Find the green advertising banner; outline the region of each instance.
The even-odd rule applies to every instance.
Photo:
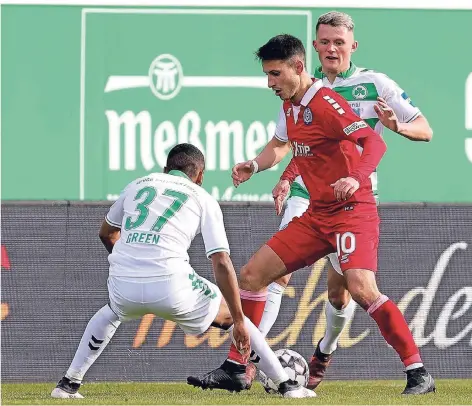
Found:
[[[28,200],[32,199],[113,200],[128,182],[149,172],[162,171],[167,153],[176,143],[190,142],[205,152],[207,166],[204,187],[219,200],[271,200],[271,191],[289,158],[271,170],[258,175],[237,189],[231,185],[230,170],[235,163],[254,158],[273,135],[280,102],[267,88],[267,81],[253,52],[272,36],[281,33],[290,33],[302,39],[307,47],[308,67],[312,72],[317,63],[317,56],[311,45],[315,23],[319,15],[330,10],[290,8],[287,1],[287,8],[160,8],[156,7],[120,8],[106,7],[6,5],[1,6],[2,162],[2,199]],[[386,73],[404,89],[429,120],[434,132],[432,143],[413,143],[390,131],[384,134],[389,149],[379,169],[380,200],[384,202],[472,202],[472,55],[460,42],[472,37],[472,10],[421,10],[343,9],[354,17],[359,48],[353,58],[355,64]]]

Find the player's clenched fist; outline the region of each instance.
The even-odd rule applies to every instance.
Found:
[[[253,174],[255,172],[254,161],[245,161],[247,162],[240,163],[235,165],[232,170],[232,177],[234,186],[237,187],[242,183],[248,180]]]
[[[334,194],[337,201],[343,201],[348,199],[358,190],[360,186],[359,182],[355,179],[351,177],[345,177],[347,178],[342,178],[329,186],[334,187]]]

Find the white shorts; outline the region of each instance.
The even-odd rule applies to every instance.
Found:
[[[286,228],[289,222],[295,217],[300,217],[307,209],[309,205],[309,200],[298,196],[294,196],[289,198],[286,203],[286,206],[282,220],[279,227],[279,230]],[[327,255],[328,258],[333,267],[338,274],[342,275],[340,264],[336,253],[332,253]]]
[[[167,320],[174,321],[186,334],[195,335],[204,333],[215,319],[219,311],[222,295],[218,287],[204,278],[197,275],[187,262],[185,263],[189,273],[176,272],[174,276],[140,278],[125,276],[109,276],[108,281],[109,300],[111,309],[115,312],[121,321],[125,321],[137,318],[150,313]]]

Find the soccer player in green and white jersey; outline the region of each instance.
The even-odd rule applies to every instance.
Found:
[[[315,77],[323,81],[324,86],[331,88],[343,96],[349,103],[355,112],[381,135],[385,127],[413,141],[431,141],[432,131],[427,121],[418,108],[414,106],[407,95],[394,81],[384,74],[355,66],[351,61],[352,53],[356,51],[358,44],[354,39],[354,23],[349,15],[334,10],[319,17],[316,27],[316,38],[313,43],[314,47],[318,54],[321,65],[315,72]],[[319,341],[310,363],[310,379],[308,387],[312,389],[316,388],[323,378],[342,331],[354,314],[355,304],[348,291],[335,253],[328,256],[328,302],[326,306],[326,317],[327,323],[325,336]],[[309,202],[309,195],[292,159],[273,191],[277,215],[280,214],[285,199],[290,190],[285,212],[279,228],[284,228],[295,216],[299,217],[307,209]],[[277,318],[283,293],[290,279],[291,273],[270,285],[264,314],[259,327],[263,334],[267,334]],[[411,371],[416,374],[422,370],[422,365],[412,364]],[[372,182],[375,193],[377,188],[377,175],[374,171]],[[421,385],[415,389],[411,387],[411,392],[419,393]]]
[[[51,393],[52,398],[69,399],[79,399],[84,398],[78,391],[88,370],[100,355],[122,323],[151,313],[167,320],[174,321],[186,334],[199,335],[212,326],[227,330],[238,351],[249,358],[251,347],[260,359],[261,369],[279,385],[279,390],[285,398],[303,398],[316,396],[314,392],[303,387],[290,379],[261,333],[243,314],[235,271],[229,255],[229,248],[221,210],[216,200],[201,187],[203,181],[205,162],[202,152],[192,144],[177,144],[169,152],[164,173],[153,173],[130,182],[111,207],[102,224],[99,234],[100,239],[109,253],[108,303],[99,310],[88,323],[71,364],[66,373]],[[193,239],[198,233],[202,234],[207,256],[211,261],[217,285],[197,275],[189,263],[188,250]],[[229,363],[226,368],[239,378],[240,390],[248,388],[244,374],[246,366]]]

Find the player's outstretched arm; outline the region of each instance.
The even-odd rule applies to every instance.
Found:
[[[401,113],[403,111],[395,112],[395,105],[399,111],[400,107],[395,104],[391,107],[386,100],[380,97],[377,98],[377,104],[373,106],[381,123],[387,128],[395,132],[412,141],[423,141],[428,142],[432,140],[433,132],[426,118],[420,114],[413,120],[409,122],[404,122],[403,123]],[[402,100],[404,104],[408,102]]]
[[[427,120],[424,116],[420,115],[415,119],[411,122],[407,123],[399,123],[398,129],[397,133],[408,139],[412,141],[422,141],[427,142],[431,141],[433,135],[433,131],[429,124]]]
[[[233,167],[232,174],[233,183],[235,187],[246,181],[255,173],[271,168],[280,162],[290,150],[290,143],[286,141],[281,141],[274,136],[267,144],[258,156],[254,160],[241,163],[238,164]]]
[[[281,140],[274,136],[267,144],[261,152],[255,159],[258,167],[258,172],[260,172],[270,168],[278,164],[287,154],[290,150],[290,142]]]
[[[249,336],[244,322],[245,320],[241,304],[239,288],[235,271],[229,255],[229,246],[225,230],[222,211],[217,201],[208,194],[206,202],[202,201],[203,208],[200,227],[205,246],[207,257],[211,260],[215,279],[217,285],[221,291],[229,311],[232,317],[234,326],[232,335],[236,345],[241,354],[246,357],[250,349]]]
[[[101,226],[99,233],[99,237],[101,241],[109,253],[111,253],[113,249],[114,244],[119,240],[120,236],[120,228],[110,225],[105,219]]]
[[[249,356],[250,348],[249,336],[244,324],[244,314],[243,314],[236,274],[228,252],[221,251],[211,255],[211,259],[216,283],[222,293],[232,317],[234,326],[233,335],[237,347],[243,356]]]
[[[413,104],[410,98],[404,90],[394,81],[386,75],[378,74],[378,78],[380,81],[380,97],[377,98],[377,104],[373,106],[381,123],[387,128],[395,132],[412,141],[423,141],[428,142],[432,139],[433,131],[430,126],[427,119],[422,114],[418,107]]]
[[[232,262],[228,253],[224,251],[218,252],[211,255],[211,259],[216,283],[226,301],[234,322],[242,322],[244,318],[240,299],[239,288],[235,271]]]

